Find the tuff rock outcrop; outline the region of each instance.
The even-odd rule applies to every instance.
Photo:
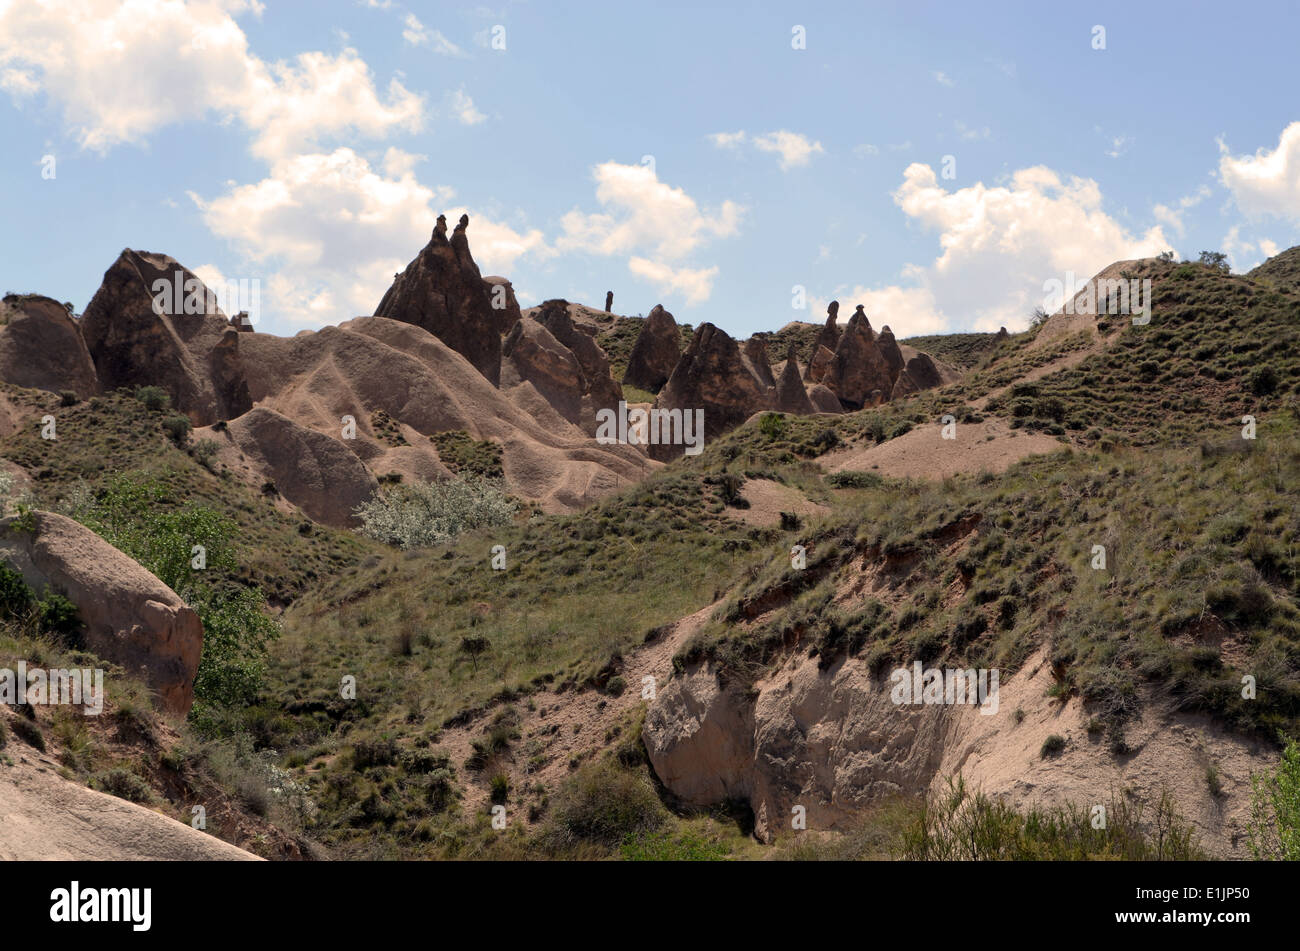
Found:
[[[507,278],[499,276],[488,276],[483,278],[484,285],[488,294],[490,307],[496,318],[497,333],[504,334],[508,333],[521,316],[521,310],[514,292],[512,283]]]
[[[251,408],[246,384],[238,361],[239,333],[216,305],[215,297],[194,274],[167,255],[125,249],[106,273],[79,324],[87,350],[93,359],[101,388],[106,391],[125,386],[158,385],[170,393],[173,405],[199,426],[233,417]]]
[[[500,378],[501,347],[500,320],[492,308],[488,290],[470,252],[467,236],[468,216],[463,214],[451,237],[447,237],[445,216],[440,215],[428,244],[395,280],[378,305],[374,315],[417,325],[427,330],[463,356],[492,383],[497,384]]]
[[[84,399],[98,392],[99,386],[94,363],[87,349],[78,324],[63,305],[50,298],[37,295],[7,295],[0,304],[0,379],[16,385],[55,392],[69,391]]]
[[[889,369],[891,381],[896,381],[899,375],[903,371],[905,364],[904,356],[889,326],[884,325],[876,339],[876,344]]]
[[[754,336],[746,340],[742,348],[742,356],[751,372],[759,382],[768,387],[775,387],[776,381],[768,357],[766,343],[761,339]]]
[[[805,380],[818,383],[822,380],[840,340],[841,332],[837,324],[839,305],[839,301],[831,301],[827,308],[827,318],[809,355],[809,361],[805,371]],[[827,351],[825,357],[821,353],[822,347]]]
[[[200,618],[176,593],[131,558],[76,521],[57,513],[35,512],[34,530],[28,531],[13,517],[0,520],[0,560],[11,565],[31,588],[39,592],[47,587],[69,599],[77,607],[84,629],[85,649],[142,677],[168,711],[183,716],[193,704],[193,686],[201,654],[204,634]]]
[[[898,399],[928,389],[940,386],[944,383],[942,374],[932,357],[927,354],[918,352],[908,360],[904,369],[899,375],[891,393],[891,399]]]
[[[557,340],[546,327],[529,316],[517,322],[504,341],[501,386],[506,389],[528,382],[568,421],[577,424],[581,422],[584,377],[582,368],[573,352]]]
[[[681,356],[679,332],[673,316],[660,305],[656,305],[650,312],[632,349],[622,383],[654,393],[658,392],[669,379]]]
[[[860,306],[850,319],[823,380],[824,384],[835,393],[846,409],[855,410],[877,403],[892,392],[893,383],[888,364],[877,345],[869,321]]]
[[[814,413],[815,408],[810,399],[800,374],[796,356],[796,347],[792,344],[788,348],[787,357],[780,376],[776,383],[776,410],[785,413],[803,415]]]
[[[570,315],[568,302],[562,299],[545,301],[534,314],[535,320],[547,329],[556,340],[572,352],[582,371],[581,391],[582,415],[581,426],[590,436],[596,432],[596,414],[602,409],[616,409],[623,398],[621,385],[612,379],[608,356],[595,340],[593,334],[575,325]]]
[[[707,322],[700,325],[665,386],[659,394],[654,407],[661,409],[691,411],[703,408],[705,439],[711,440],[734,428],[756,412],[771,408],[771,394],[749,368],[736,341],[713,324]],[[682,446],[652,445],[649,452],[653,459],[667,460],[683,454]]]

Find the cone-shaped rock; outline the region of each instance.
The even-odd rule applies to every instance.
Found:
[[[471,255],[466,234],[468,216],[463,215],[450,240],[446,237],[446,218],[441,215],[428,244],[395,280],[375,310],[375,315],[417,325],[427,330],[463,356],[493,384],[499,383],[501,354],[500,322],[492,308],[488,289]]]
[[[98,392],[98,379],[93,361],[87,349],[77,322],[63,305],[50,298],[37,295],[7,295],[0,305],[0,380],[17,385],[58,393],[69,391],[84,399]]]
[[[889,368],[891,381],[896,381],[906,365],[904,357],[889,326],[884,325],[875,342],[881,354]]]
[[[864,312],[860,308],[851,318],[836,350],[834,358],[823,381],[827,387],[834,391],[846,409],[855,410],[873,403],[873,393],[878,390],[883,400],[892,392],[893,384],[888,366],[873,338],[872,330]]]
[[[628,366],[623,378],[623,383],[651,392],[657,393],[665,384],[676,366],[681,354],[679,331],[673,316],[660,305],[655,305],[647,318],[629,356]]]
[[[776,384],[776,407],[778,411],[792,414],[805,415],[814,412],[814,407],[809,398],[799,371],[794,344],[788,348],[787,358],[780,377]]]

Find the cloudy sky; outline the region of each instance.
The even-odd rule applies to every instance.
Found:
[[[890,324],[898,335],[1023,326],[1049,279],[1089,275],[1117,258],[1223,249],[1239,271],[1300,241],[1300,108],[1297,104],[1300,4],[1281,2],[891,3],[682,4],[490,0],[487,5],[366,0],[287,2],[244,0],[0,0],[0,177],[7,226],[0,232],[5,290],[41,292],[83,308],[122,247],[167,252],[208,279],[260,281],[260,330],[286,334],[371,313],[391,279],[426,243],[437,213],[471,213],[470,244],[484,273],[510,276],[524,306],[557,296],[599,305],[612,288],[619,313],[646,313],[658,302],[691,324],[709,320],[738,336],[822,315],[826,299],[865,304],[875,326]]]

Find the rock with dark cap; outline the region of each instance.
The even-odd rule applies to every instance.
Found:
[[[869,322],[863,310],[859,308],[850,319],[823,381],[838,397],[847,410],[856,410],[872,404],[872,392],[879,389],[882,394],[890,394],[893,384],[889,367],[876,344]]]
[[[375,315],[417,325],[427,330],[465,358],[485,377],[495,384],[500,380],[501,345],[500,322],[492,308],[488,290],[470,252],[467,236],[468,216],[462,215],[450,240],[446,236],[446,218],[440,215],[429,242],[393,283],[376,309]]]
[[[905,366],[905,359],[889,326],[884,325],[875,341],[876,345],[889,368],[891,383],[895,382]]]

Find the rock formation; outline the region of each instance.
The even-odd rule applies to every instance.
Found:
[[[918,352],[908,360],[904,370],[899,376],[891,392],[891,399],[898,399],[928,389],[943,385],[944,381],[940,370],[932,358],[927,354]]]
[[[496,318],[496,331],[503,335],[508,333],[521,316],[521,310],[514,293],[512,282],[502,276],[488,276],[483,278],[484,284],[488,294],[490,307]]]
[[[613,296],[614,298],[613,291],[608,291],[606,297],[604,310],[608,313],[612,313]]]
[[[765,342],[761,338],[752,337],[746,340],[742,348],[742,356],[753,375],[765,386],[774,388],[776,381],[770,363]]]
[[[8,295],[0,305],[0,379],[16,385],[56,392],[69,391],[84,399],[100,391],[94,363],[87,349],[77,322],[62,304],[50,298],[37,295]]]
[[[796,356],[796,347],[792,344],[788,348],[787,357],[780,377],[776,384],[776,409],[781,412],[800,415],[810,414],[816,411],[809,398],[800,374]]]
[[[259,473],[271,480],[280,494],[314,521],[338,527],[355,527],[360,521],[353,514],[356,507],[370,498],[377,486],[376,479],[345,441],[299,425],[285,416],[266,408],[258,407],[229,423],[224,435],[243,457],[255,465]]]
[[[681,354],[679,331],[673,316],[660,305],[656,305],[651,311],[631,351],[627,369],[623,377],[623,383],[654,393],[658,392],[668,380],[677,364]]]
[[[808,389],[808,397],[816,412],[829,413],[843,413],[843,408],[839,400],[833,392],[823,384],[817,384]]]
[[[889,368],[891,382],[896,381],[899,375],[903,370],[905,365],[904,357],[889,326],[884,324],[876,340],[877,347]],[[887,395],[890,390],[885,390]]]
[[[468,216],[463,214],[450,240],[446,236],[446,218],[440,215],[429,243],[396,279],[375,310],[375,316],[393,319],[423,327],[466,358],[486,378],[495,384],[499,382],[501,353],[500,320],[492,308],[488,290],[471,255],[466,234]]]
[[[573,352],[557,340],[546,327],[531,317],[523,317],[514,327],[504,341],[501,385],[504,390],[528,381],[568,422],[579,424],[582,418],[583,370]]]
[[[582,429],[594,436],[596,412],[606,408],[616,409],[623,398],[621,385],[612,379],[608,357],[590,333],[574,325],[569,313],[569,303],[562,299],[545,301],[534,315],[537,322],[546,328],[556,340],[572,351],[582,371]]]
[[[821,344],[818,344],[804,373],[805,380],[811,383],[821,383],[834,360],[834,351]]]
[[[89,529],[63,515],[37,511],[32,532],[18,526],[15,518],[0,520],[0,560],[9,563],[36,592],[48,587],[68,598],[77,608],[84,627],[84,647],[99,657],[142,676],[169,712],[184,715],[193,703],[193,686],[202,650],[203,629],[198,615],[174,592],[144,568]]]
[[[735,340],[714,325],[706,322],[700,325],[665,386],[660,392],[655,405],[657,409],[704,410],[705,440],[716,438],[743,422],[754,413],[771,408],[770,392],[753,374],[747,365]],[[682,454],[682,446],[650,446],[650,456],[666,461]]]
[[[820,349],[824,348],[832,356],[842,335],[837,322],[839,305],[839,301],[832,301],[828,304],[826,322],[820,332],[809,356],[809,361],[805,371],[805,381],[820,382],[828,364],[827,360],[819,359]]]
[[[217,307],[214,296],[196,276],[167,255],[125,249],[109,269],[80,322],[81,333],[93,361],[103,391],[125,386],[158,385],[170,394],[174,406],[199,426],[240,414],[251,407],[237,359],[240,334]]]
[[[879,390],[883,396],[892,393],[893,384],[889,367],[876,344],[870,323],[860,306],[850,319],[823,381],[838,397],[846,409],[856,410],[872,404],[873,392]]]

